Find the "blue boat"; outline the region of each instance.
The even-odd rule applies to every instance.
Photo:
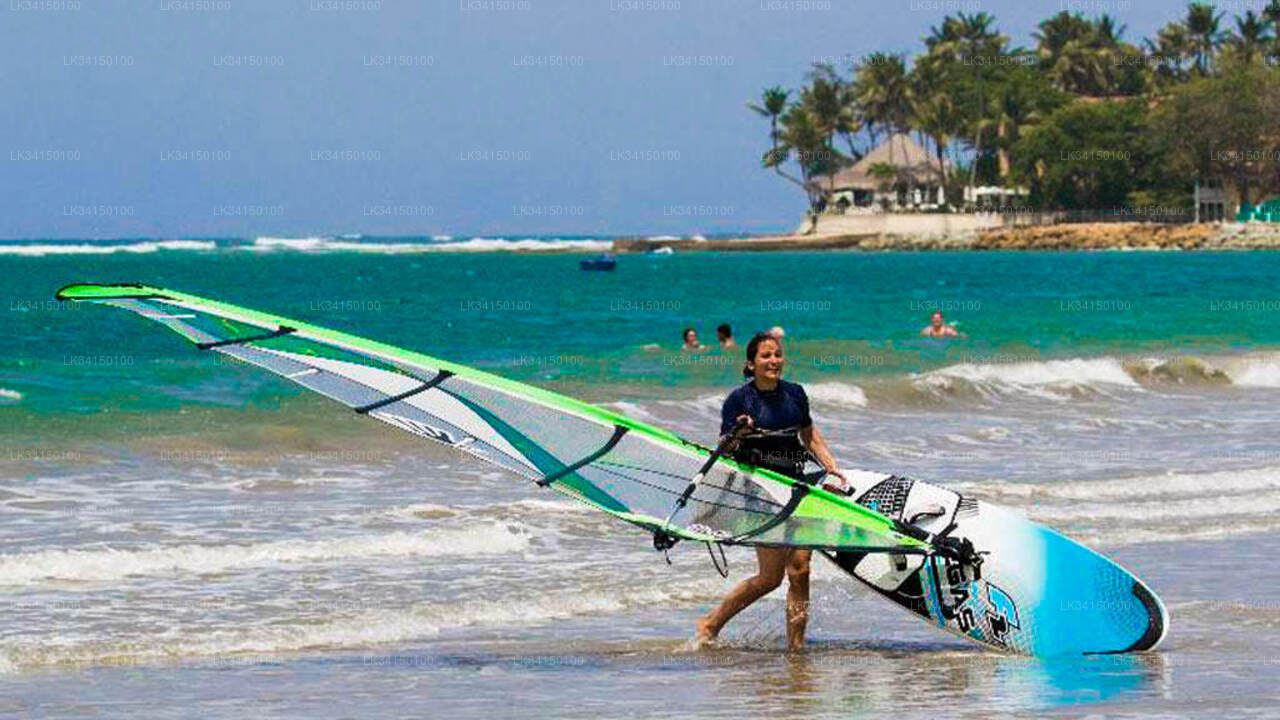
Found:
[[[610,255],[606,254],[580,260],[580,268],[585,271],[613,271],[616,267],[616,259]]]

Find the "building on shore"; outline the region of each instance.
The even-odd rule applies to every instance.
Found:
[[[1223,183],[1220,178],[1210,178],[1202,183],[1197,181],[1194,186],[1193,195],[1193,204],[1196,222],[1221,222],[1226,216],[1227,198]]]
[[[964,206],[973,208],[977,212],[992,212],[999,213],[1023,206],[1030,193],[1026,188],[1007,188],[995,186],[965,186],[964,191]]]
[[[854,164],[830,176],[815,179],[814,183],[827,196],[827,211],[840,214],[853,213],[937,210],[945,204],[944,172],[951,172],[950,163],[944,159],[940,168],[938,159],[908,135],[900,133],[892,136],[874,148]]]

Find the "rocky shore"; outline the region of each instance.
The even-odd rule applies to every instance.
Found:
[[[969,246],[974,249],[1043,250],[1086,249],[1183,250],[1280,249],[1280,225],[1255,223],[1245,224],[1198,224],[1172,225],[1145,223],[1095,223],[1091,224],[1063,224],[1046,226],[1002,229],[983,232]]]
[[[761,251],[806,250],[923,251],[936,250],[1235,250],[1280,249],[1280,225],[1255,223],[1245,224],[1197,224],[1175,225],[1147,223],[1066,223],[1055,225],[915,234],[880,233],[785,235],[736,238],[620,239],[614,242],[614,251],[621,253],[645,252],[668,246],[676,251]]]

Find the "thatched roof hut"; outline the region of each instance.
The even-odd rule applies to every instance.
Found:
[[[874,148],[855,164],[839,171],[831,178],[814,179],[821,187],[839,190],[849,189],[874,191],[881,187],[885,182],[872,171],[877,165],[886,165],[897,169],[896,181],[910,183],[920,186],[940,186],[943,179],[935,156],[906,134],[899,133],[894,135]],[[951,163],[944,161],[949,172]]]

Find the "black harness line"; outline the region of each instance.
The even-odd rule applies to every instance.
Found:
[[[242,344],[275,338],[297,332],[297,328],[282,325],[276,330],[271,332],[245,337],[220,340],[216,341],[195,343],[196,347],[201,350],[206,350],[215,348]]]
[[[455,373],[445,370],[441,370],[430,380],[424,382],[420,385],[411,389],[368,404],[353,408],[357,414],[367,414],[372,411],[398,402],[419,394],[435,387]]]
[[[547,487],[553,482],[570,474],[602,457],[615,447],[629,429],[622,425],[615,425],[613,434],[602,447],[583,458],[535,481],[540,487]]]

